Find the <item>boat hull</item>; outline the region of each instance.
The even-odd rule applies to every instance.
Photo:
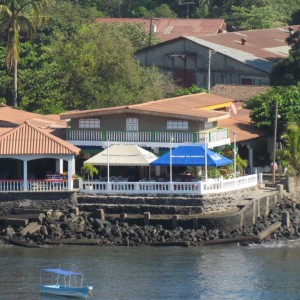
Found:
[[[40,288],[40,292],[44,294],[58,295],[63,296],[73,297],[80,298],[87,298],[88,295],[91,289],[91,287],[67,287],[59,285],[41,285]]]

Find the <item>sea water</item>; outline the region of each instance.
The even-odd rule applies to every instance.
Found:
[[[45,296],[39,294],[40,270],[44,268],[62,268],[80,270],[84,275],[84,283],[94,286],[93,295],[88,299],[219,299],[300,299],[300,241],[290,241],[244,247],[237,245],[226,245],[204,246],[184,248],[176,247],[110,247],[88,246],[59,246],[34,249],[11,246],[0,246],[0,299],[6,300],[15,299],[68,299],[60,296]]]

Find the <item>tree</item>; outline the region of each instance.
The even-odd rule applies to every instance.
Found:
[[[7,36],[7,44],[6,65],[9,71],[13,70],[13,105],[17,107],[18,77],[18,64],[20,57],[20,40],[23,34],[27,34],[30,38],[35,31],[37,26],[45,19],[40,14],[43,8],[53,2],[53,0],[1,0],[0,5],[0,25],[6,28]],[[33,15],[29,15],[30,12]]]
[[[288,171],[292,172],[295,171],[298,175],[300,172],[300,127],[298,124],[294,123],[290,123],[287,128],[281,139],[283,145],[283,149],[277,150],[276,154],[281,161],[283,161],[288,168]]]
[[[206,92],[207,94],[207,90],[198,86],[194,84],[191,84],[193,85],[188,88],[179,88],[176,92],[176,96],[180,96],[194,94]]]
[[[291,46],[291,50],[289,52],[289,57],[281,60],[274,65],[272,70],[271,77],[270,75],[272,85],[293,85],[297,84],[300,80],[300,30],[294,32],[292,27],[290,27],[290,36],[286,40],[287,44]]]
[[[274,122],[275,118],[275,104],[278,100],[278,136],[281,136],[285,129],[288,123],[293,122],[299,123],[300,109],[300,82],[298,85],[286,87],[280,86],[272,88],[267,89],[264,93],[260,95],[247,100],[245,104],[245,108],[251,109],[250,117],[257,127],[264,130],[271,135],[273,135]]]
[[[234,6],[231,8],[231,12],[227,14],[226,19],[228,23],[240,30],[258,29],[275,27],[275,25],[278,19],[278,15],[274,11],[274,7],[270,6],[259,7],[259,6],[252,5],[251,7],[247,8],[246,7]]]
[[[83,177],[86,175],[87,175],[88,179],[89,182],[90,180],[90,176],[93,181],[93,175],[98,175],[99,173],[98,169],[94,166],[91,164],[87,164],[89,163],[85,164],[81,167],[81,173]]]
[[[138,64],[134,57],[134,49],[129,38],[118,32],[96,24],[84,27],[70,41],[59,40],[54,44],[52,44],[52,55],[54,56],[56,65],[61,66],[61,77],[66,80],[66,89],[67,95],[64,104],[65,110],[76,109],[88,109],[115,106],[118,105],[125,105],[164,98],[168,92],[172,89],[172,85],[169,79],[155,68],[146,69]]]

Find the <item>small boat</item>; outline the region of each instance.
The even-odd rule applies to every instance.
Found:
[[[40,293],[45,294],[57,295],[64,296],[79,298],[87,298],[93,289],[93,286],[83,286],[83,277],[82,273],[60,269],[61,268],[55,268],[51,269],[42,269],[40,279]]]

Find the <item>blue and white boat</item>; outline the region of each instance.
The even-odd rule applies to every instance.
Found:
[[[58,268],[51,269],[42,269],[40,279],[40,293],[45,294],[57,295],[64,296],[80,298],[87,298],[93,289],[93,286],[83,286],[83,277],[82,273],[65,270]]]

